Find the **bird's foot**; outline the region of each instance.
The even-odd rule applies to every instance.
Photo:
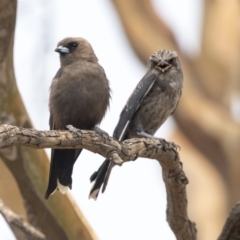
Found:
[[[155,139],[161,140],[159,141],[161,142],[163,146],[163,150],[165,151],[170,150],[174,150],[176,152],[179,150],[181,150],[180,146],[176,144],[173,142],[169,142],[162,138],[160,138],[154,137],[154,136],[143,131],[139,132],[137,132],[138,135],[144,137]]]
[[[66,126],[68,130],[72,133],[73,133],[74,137],[78,137],[77,138],[82,136],[82,135],[79,129],[78,129],[71,125],[68,125]]]
[[[160,140],[160,141],[163,145],[163,149],[164,151],[171,150],[175,151],[176,152],[179,150],[181,150],[181,147],[173,142],[169,142],[162,138],[156,138]]]
[[[105,142],[106,140],[109,136],[109,134],[103,130],[98,127],[95,126],[93,129],[95,131],[99,134],[100,134],[100,135],[104,140]]]

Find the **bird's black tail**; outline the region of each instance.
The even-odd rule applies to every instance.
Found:
[[[48,187],[45,196],[46,199],[48,199],[49,195],[53,194],[55,191],[57,189],[64,193],[67,191],[68,187],[71,189],[72,185],[72,173],[74,164],[82,149],[53,149],[52,152],[50,168],[49,179]]]
[[[106,159],[102,164],[96,173],[95,171],[90,178],[91,183],[92,182],[95,181],[89,195],[89,198],[92,198],[96,200],[98,196],[101,187],[103,184],[102,192],[104,192],[106,188],[108,181],[112,168],[114,165],[110,161]]]

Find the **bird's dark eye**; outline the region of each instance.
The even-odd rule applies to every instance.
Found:
[[[173,63],[174,65],[175,60],[176,59],[172,58],[168,60],[168,63],[172,65]]]
[[[75,48],[77,47],[77,42],[76,44],[75,42],[70,45]]]
[[[152,60],[152,65],[155,66],[159,63],[158,62],[157,60]]]

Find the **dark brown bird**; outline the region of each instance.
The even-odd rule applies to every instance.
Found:
[[[53,80],[51,85],[50,92],[49,106],[50,112],[50,129],[61,130],[65,130],[67,125],[71,125],[76,128],[92,130],[100,123],[104,116],[109,103],[110,93],[109,83],[104,72],[103,68],[99,65],[98,60],[90,44],[84,38],[66,38],[59,42],[55,51],[60,53],[60,58],[61,66]],[[47,199],[57,188],[63,193],[72,186],[72,176],[73,166],[82,149],[53,149],[51,153],[51,160],[49,182],[45,197]]]
[[[119,121],[114,131],[113,137],[120,141],[131,138],[146,137],[152,137],[169,116],[173,113],[179,101],[181,95],[183,84],[183,77],[180,62],[175,51],[162,50],[152,54],[148,62],[147,72],[137,86],[128,100],[128,101],[121,113]],[[90,180],[91,182],[95,181],[90,192],[89,198],[97,199],[98,194],[101,187],[103,184],[102,192],[105,191],[112,168],[115,164],[106,159],[97,171],[91,176]]]

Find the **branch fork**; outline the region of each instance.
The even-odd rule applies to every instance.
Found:
[[[14,146],[24,146],[38,149],[41,148],[58,148],[62,149],[66,148],[83,148],[99,154],[120,166],[126,162],[135,160],[140,157],[155,159],[159,162],[162,168],[162,174],[164,183],[165,183],[167,195],[167,220],[173,232],[178,240],[195,240],[197,231],[196,228],[195,223],[190,221],[187,214],[187,206],[186,185],[188,184],[188,180],[184,173],[178,152],[179,146],[174,143],[170,143],[162,139],[142,138],[130,139],[120,142],[109,136],[98,131],[81,130],[77,129],[78,134],[77,135],[75,129],[70,129],[70,131],[38,131],[34,129],[19,128],[19,127],[8,125],[0,125],[0,131],[0,156],[5,154],[5,151],[1,150],[3,148]],[[237,215],[235,210],[230,216],[226,224],[228,226],[236,227],[240,218],[239,214]],[[226,238],[226,231],[230,229],[225,230],[223,230],[219,239],[223,240],[231,238]],[[232,214],[237,224],[230,224]],[[235,209],[238,209],[240,205],[238,204]]]

